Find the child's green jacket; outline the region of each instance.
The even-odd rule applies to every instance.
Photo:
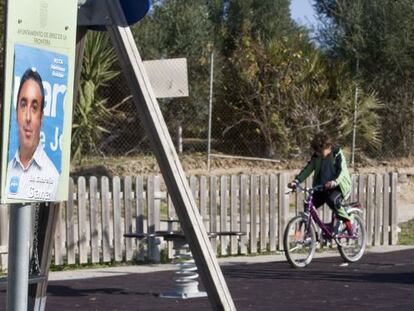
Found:
[[[344,155],[340,147],[335,147],[329,156],[334,169],[334,180],[339,187],[345,200],[350,196],[352,185],[351,178],[349,173]],[[295,178],[299,183],[303,182],[314,171],[313,186],[320,185],[321,158],[315,153],[307,164],[302,170]]]

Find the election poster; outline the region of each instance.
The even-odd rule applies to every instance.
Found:
[[[7,15],[4,96],[2,104],[2,144],[0,177],[1,181],[1,202],[6,203],[55,202],[68,200],[68,192],[73,101],[76,37],[77,0],[58,1],[48,0],[15,0],[8,2]]]
[[[56,201],[61,170],[62,138],[64,114],[64,103],[67,92],[68,74],[68,57],[65,55],[23,45],[16,45],[15,50],[12,107],[10,115],[8,162],[6,184],[7,198],[47,201]]]

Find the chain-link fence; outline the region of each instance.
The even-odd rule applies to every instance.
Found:
[[[144,129],[142,125],[125,78],[121,73],[102,90],[100,96],[107,99],[108,107],[112,115],[104,122],[104,126],[107,131],[103,133],[98,145],[98,152],[104,156],[118,156],[146,154],[151,152],[150,145]],[[191,92],[191,80],[190,82],[190,95],[185,98],[164,98],[158,99],[168,129],[178,151],[186,153],[207,153],[209,139],[208,135],[209,119],[209,92],[203,92],[204,98],[195,98]],[[265,157],[266,144],[254,126],[250,129],[241,123],[226,127],[225,120],[231,117],[231,112],[221,105],[213,94],[212,109],[211,137],[210,141],[212,155],[220,154],[237,156],[260,157]],[[208,86],[210,77],[207,75],[205,81]]]
[[[218,78],[214,83],[214,94],[212,104],[211,142],[211,154],[242,157],[267,158],[280,159],[285,156],[299,155],[306,156],[309,150],[309,142],[312,135],[318,127],[303,125],[303,130],[298,130],[291,124],[286,124],[281,121],[279,126],[285,128],[291,127],[289,137],[278,136],[273,142],[274,135],[268,140],[265,132],[253,122],[247,122],[239,121],[234,117],[235,109],[227,106],[222,94],[216,94],[216,89],[223,90],[222,80]],[[109,157],[114,156],[129,156],[152,153],[149,142],[136,110],[125,78],[121,73],[106,86],[101,92],[100,96],[108,99],[108,105],[112,117],[105,121],[106,132],[102,136],[98,144],[98,150],[101,155]],[[204,90],[200,91],[193,87],[190,73],[189,76],[189,96],[184,98],[168,98],[158,99],[165,120],[170,133],[178,151],[185,153],[202,153],[207,155],[208,146],[209,114],[209,93],[210,73],[208,69],[204,73]],[[380,146],[372,155],[363,152],[367,144],[361,139],[369,140],[370,130],[364,129],[371,121],[369,112],[357,110],[358,121],[361,125],[356,128],[356,140],[355,159],[356,163],[371,159],[383,159],[389,154],[388,149]],[[388,145],[392,144],[404,143],[407,150],[412,150],[414,146],[412,139],[412,126],[406,126],[402,141],[395,140],[396,131],[402,130],[396,122],[394,130],[381,127],[374,129],[381,132],[380,137],[382,142]],[[341,145],[350,152],[352,141],[352,130],[349,137],[341,140]],[[348,122],[352,128],[353,122],[354,102],[350,100],[351,106]],[[376,109],[377,122],[382,122],[381,111],[387,108]],[[365,130],[366,137],[361,137],[359,129]],[[282,154],[278,152],[278,148],[289,151]],[[398,111],[393,111],[393,115],[398,116]],[[332,127],[337,126],[334,119]],[[394,152],[391,157],[399,156]],[[296,140],[289,145],[292,139]],[[215,74],[220,77],[220,72]],[[297,132],[305,134],[298,135]]]

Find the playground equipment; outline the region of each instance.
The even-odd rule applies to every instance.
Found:
[[[162,293],[158,296],[162,298],[167,298],[184,299],[206,297],[208,293],[199,291],[198,287],[199,283],[197,280],[199,276],[197,267],[188,244],[185,234],[180,230],[173,230],[173,223],[178,222],[178,220],[170,219],[164,221],[167,222],[168,226],[166,231],[156,231],[153,233],[130,233],[124,234],[124,237],[142,239],[147,239],[161,237],[166,241],[172,242],[174,246],[175,254],[174,258],[177,260],[176,267],[175,276],[173,279],[175,285],[174,289],[168,292]],[[241,236],[247,234],[244,232],[224,231],[222,232],[211,232],[207,235],[211,238],[216,238],[219,236]]]

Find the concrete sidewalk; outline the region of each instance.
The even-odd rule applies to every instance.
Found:
[[[51,272],[49,276],[49,281],[86,279],[103,277],[118,276],[133,274],[140,274],[174,270],[177,268],[172,264],[150,264],[146,265],[135,265],[90,269],[83,269],[63,271]],[[218,260],[221,266],[238,265],[253,264],[275,262],[285,261],[286,259],[283,252],[277,252],[279,253],[268,255],[246,256],[240,256],[219,258]],[[381,246],[371,247],[366,250],[366,253],[383,253],[410,249],[414,249],[414,246]],[[323,258],[340,256],[335,247],[334,249],[320,253],[316,253],[314,258]]]

